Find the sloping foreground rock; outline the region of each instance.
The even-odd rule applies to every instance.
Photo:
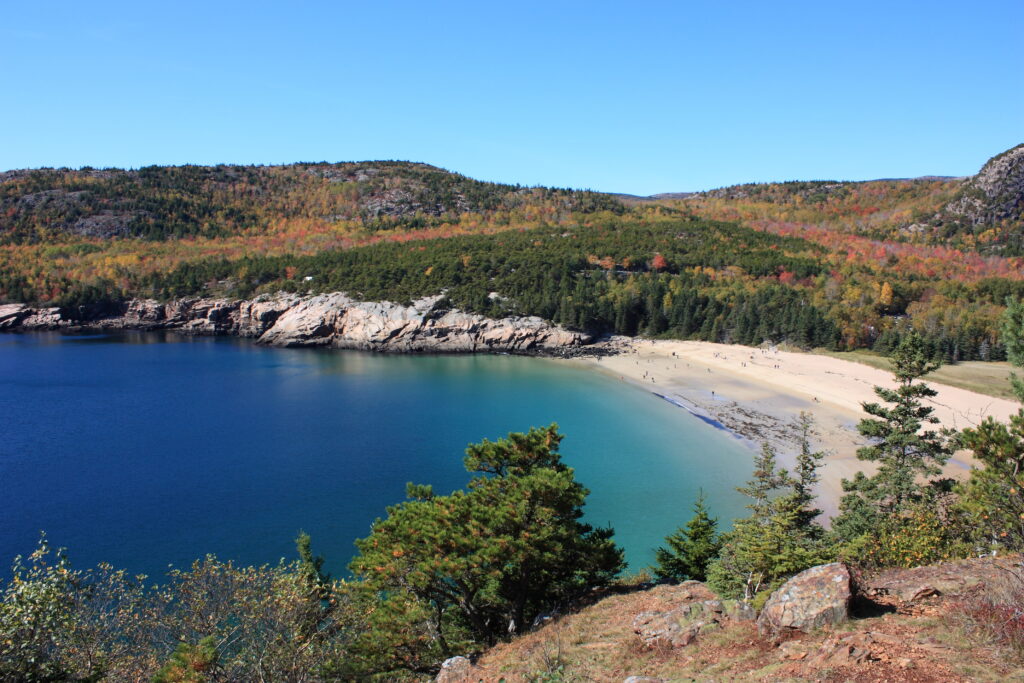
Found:
[[[679,585],[676,605],[664,611],[638,613],[633,622],[633,630],[647,647],[664,644],[674,647],[686,646],[702,633],[722,627],[729,621],[754,621],[754,612],[747,603],[735,600],[722,600],[702,583],[694,581],[687,581]]]
[[[199,335],[227,335],[254,338],[260,343],[278,346],[313,346],[395,352],[553,352],[588,344],[590,336],[552,325],[536,317],[510,317],[497,320],[456,310],[439,310],[435,307],[441,297],[423,299],[408,306],[387,302],[360,302],[338,293],[310,296],[282,294],[247,300],[189,298],[163,303],[150,300],[132,300],[113,315],[67,317],[57,308],[32,308],[18,304],[0,306],[0,330],[121,329],[170,330]]]
[[[912,613],[942,596],[958,596],[980,587],[995,586],[1020,571],[1019,557],[986,557],[947,562],[908,569],[894,569],[880,571],[864,578],[860,590],[864,597],[876,604],[888,606],[904,613]]]
[[[765,636],[775,637],[785,632],[794,630],[806,632],[815,629],[840,623],[848,619],[851,590],[850,574],[848,568],[840,562],[809,568],[791,578],[770,596],[757,620],[759,632]]]

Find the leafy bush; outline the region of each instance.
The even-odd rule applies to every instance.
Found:
[[[971,556],[971,547],[959,539],[947,520],[942,519],[933,507],[922,505],[915,507],[902,516],[884,519],[874,533],[861,535],[841,548],[840,559],[847,563],[864,567],[899,567],[908,568],[930,564],[946,560]]]

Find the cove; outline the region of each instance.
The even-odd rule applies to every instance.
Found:
[[[548,359],[498,355],[414,356],[261,347],[239,339],[182,337],[155,333],[79,336],[37,333],[0,336],[0,563],[32,551],[42,529],[53,546],[66,547],[74,567],[105,563],[159,578],[170,564],[181,568],[208,553],[249,565],[294,558],[293,538],[304,529],[334,575],[344,575],[357,538],[368,535],[371,522],[404,498],[405,482],[431,483],[439,494],[464,486],[469,476],[461,465],[466,444],[557,421],[565,438],[560,451],[590,491],[585,519],[596,525],[611,525],[633,571],[649,564],[663,537],[688,519],[699,488],[723,527],[743,512],[743,499],[733,489],[751,474],[752,453],[736,439],[650,393],[582,366]]]

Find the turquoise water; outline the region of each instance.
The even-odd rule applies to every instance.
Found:
[[[751,454],[735,437],[705,424],[662,399],[591,369],[556,361],[510,356],[388,356],[357,352],[262,348],[242,340],[131,334],[112,336],[33,335],[0,335],[0,563],[32,550],[41,529],[81,567],[101,561],[154,576],[208,553],[246,563],[265,563],[293,557],[293,539],[300,529],[308,531],[333,572],[341,574],[354,551],[353,539],[367,535],[372,519],[384,515],[386,506],[404,499],[405,482],[430,483],[441,493],[463,486],[468,478],[461,461],[466,444],[557,421],[566,437],[561,452],[591,492],[585,514],[590,523],[612,525],[633,569],[649,564],[662,537],[687,520],[698,488],[707,492],[713,512],[726,521],[742,513],[743,500],[733,490],[751,471]]]

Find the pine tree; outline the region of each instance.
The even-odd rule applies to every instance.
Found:
[[[717,531],[717,519],[710,517],[707,510],[703,490],[698,495],[693,507],[694,515],[684,528],[680,527],[665,539],[668,547],[659,547],[656,551],[656,560],[655,575],[662,580],[679,581],[690,580],[705,581],[708,564],[718,555],[721,548],[721,541]]]
[[[874,418],[863,418],[858,425],[858,432],[874,442],[858,450],[857,459],[878,463],[877,473],[869,477],[860,472],[853,480],[843,480],[843,488],[846,493],[840,504],[841,514],[833,522],[833,529],[843,541],[851,541],[876,529],[883,519],[905,515],[914,506],[926,501],[933,489],[918,478],[938,476],[953,451],[950,431],[922,429],[938,422],[932,407],[923,405],[922,401],[938,393],[917,379],[939,367],[928,358],[922,337],[912,331],[900,341],[892,356],[894,378],[897,385],[896,390],[875,386],[875,393],[891,407],[876,403],[864,403],[863,410]]]
[[[779,468],[777,464],[777,456],[773,448],[767,443],[763,443],[760,453],[755,457],[752,477],[745,486],[737,487],[738,492],[750,498],[752,502],[746,506],[752,511],[754,517],[762,521],[770,514],[772,493],[792,485],[793,481],[785,468]]]
[[[563,463],[557,449],[562,439],[556,424],[469,446],[464,459],[466,470],[475,474],[466,490],[439,497],[424,487],[408,487],[413,499],[388,508],[388,517],[372,524],[370,536],[355,542],[360,552],[349,567],[367,588],[385,597],[383,608],[372,615],[372,647],[389,649],[391,640],[412,635],[427,660],[471,650],[477,644],[490,644],[528,627],[539,614],[568,603],[594,589],[608,584],[624,565],[621,550],[611,541],[612,530],[595,528],[580,521],[588,490],[575,480],[574,470]]]
[[[972,469],[970,480],[960,488],[961,499],[958,507],[967,514],[978,540],[1016,550],[1024,549],[1024,406],[1015,415],[1011,415],[1007,425],[989,418],[976,428],[964,430],[961,437],[963,445],[972,450],[975,458],[984,467]],[[1008,358],[1015,367],[1024,367],[1024,302],[1008,298],[1001,329]],[[1024,382],[1015,374],[1010,375],[1018,399],[1024,404]]]
[[[1017,367],[1024,367],[1024,301],[1010,297],[1006,299],[1007,308],[1003,316],[1001,328],[1002,341],[1006,349],[1007,359],[1011,364]],[[1011,380],[1014,391],[1019,400],[1024,404],[1024,381],[1015,374],[1011,374]]]
[[[775,588],[789,577],[805,569],[828,560],[832,553],[823,542],[824,532],[813,520],[818,512],[809,508],[808,488],[817,477],[816,469],[820,459],[806,456],[801,463],[808,469],[794,480],[785,469],[778,468],[774,450],[766,443],[756,461],[752,479],[738,491],[751,498],[748,508],[752,513],[749,517],[735,521],[732,531],[722,535],[722,549],[718,557],[708,567],[707,576],[709,585],[723,597],[741,597],[746,601]]]
[[[813,507],[814,495],[811,488],[820,480],[818,471],[825,456],[825,451],[812,451],[811,440],[815,435],[813,418],[809,413],[802,411],[799,416],[796,427],[799,431],[800,450],[796,459],[795,479],[793,485],[796,496],[796,502],[802,511],[800,523],[807,526],[809,530],[820,529],[820,526],[810,524],[821,514],[821,510]]]

